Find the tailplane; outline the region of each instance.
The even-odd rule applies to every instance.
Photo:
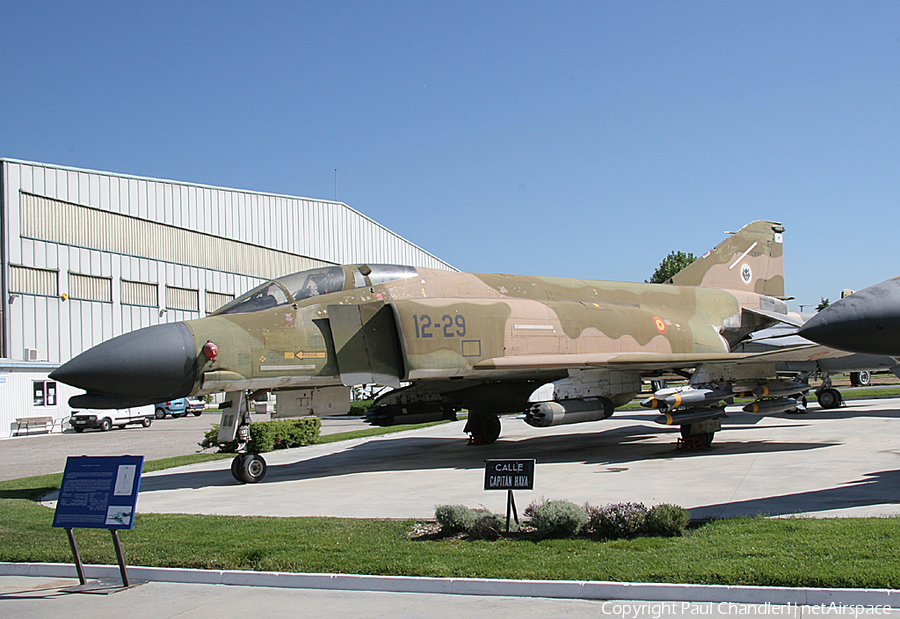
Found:
[[[745,226],[672,277],[668,282],[676,285],[745,290],[778,298],[784,298],[783,237],[784,227],[779,223],[767,221],[755,221]]]

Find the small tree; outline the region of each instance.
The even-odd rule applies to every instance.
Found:
[[[817,306],[817,311],[820,311],[824,309],[830,305],[830,300],[827,298],[820,298],[820,302]]]
[[[647,283],[663,283],[667,281],[676,274],[696,260],[695,256],[691,253],[686,253],[679,251],[672,251],[660,264],[652,276],[650,280],[646,280]]]

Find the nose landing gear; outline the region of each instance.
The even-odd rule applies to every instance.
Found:
[[[235,479],[243,483],[255,483],[261,481],[264,477],[267,471],[267,465],[264,458],[257,454],[242,453],[237,455],[232,462],[231,469],[232,474]]]

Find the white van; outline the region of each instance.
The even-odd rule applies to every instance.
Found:
[[[95,409],[74,411],[69,421],[76,433],[82,432],[87,428],[98,428],[102,431],[108,431],[114,426],[122,428],[129,424],[139,424],[144,427],[149,427],[155,414],[153,405],[119,409]]]

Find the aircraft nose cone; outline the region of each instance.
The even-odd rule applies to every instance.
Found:
[[[190,393],[196,378],[196,350],[193,336],[189,328],[182,322],[147,327],[108,340],[80,354],[51,373],[50,378],[85,390],[89,395],[113,396],[135,402],[154,403],[185,396]]]
[[[822,310],[799,329],[798,335],[820,344],[838,349],[852,352],[894,356],[900,355],[900,278],[894,278],[862,290],[840,300]]]

